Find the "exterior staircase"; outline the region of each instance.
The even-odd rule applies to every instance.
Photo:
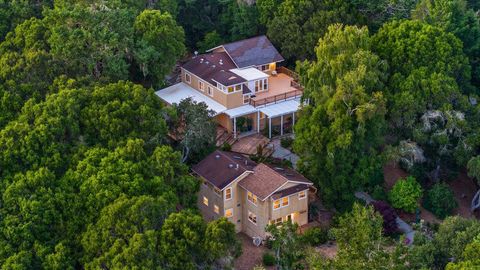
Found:
[[[232,134],[228,133],[228,132],[225,128],[221,127],[217,127],[216,144],[217,147],[220,147],[226,143],[230,144],[228,145],[233,145],[236,141]]]

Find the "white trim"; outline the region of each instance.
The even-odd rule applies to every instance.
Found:
[[[229,187],[225,189],[224,198],[225,201],[229,201],[229,200],[233,199],[233,188],[231,187]],[[227,199],[227,190],[229,190],[230,188],[230,197],[231,198]]]
[[[298,195],[298,199],[301,200],[305,199],[307,198],[308,188],[307,190],[299,191],[297,197]],[[304,197],[300,197],[300,195],[303,191],[304,193]]]
[[[270,197],[276,192],[278,191],[284,186],[289,183],[288,179],[287,181],[275,190],[270,194],[267,196],[266,196],[264,200],[261,201],[264,201]]]
[[[258,201],[258,197],[254,194],[251,192],[247,190],[247,201],[248,201],[255,206],[257,206],[257,205]],[[254,198],[257,202],[257,203],[256,203],[249,199],[249,194],[253,195],[252,196],[252,198]]]

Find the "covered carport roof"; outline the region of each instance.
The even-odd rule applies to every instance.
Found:
[[[297,100],[289,100],[287,101],[282,102],[275,104],[271,104],[264,107],[259,108],[259,110],[270,118],[272,118],[284,115],[291,114],[298,111],[301,107],[301,103]]]

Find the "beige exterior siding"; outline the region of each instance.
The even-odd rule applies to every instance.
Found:
[[[289,196],[289,202],[288,206],[282,207],[278,209],[273,209],[273,204],[274,200],[270,198],[268,200],[271,215],[269,219],[274,220],[281,217],[284,219],[289,215],[293,214],[293,221],[301,226],[308,223],[308,189],[307,192],[306,197],[302,199],[299,199],[298,193],[293,194]]]
[[[224,209],[225,212],[228,209],[233,209],[233,217],[227,219],[234,224],[237,232],[242,231],[243,219],[242,211],[242,207],[244,203],[242,200],[243,196],[243,189],[238,186],[238,182],[242,179],[248,175],[247,173],[238,178],[229,185],[223,189]],[[226,189],[232,188],[232,193],[233,195],[231,200],[225,200]]]
[[[224,215],[223,198],[214,191],[214,186],[204,181],[201,185],[200,190],[198,196],[198,201],[197,205],[203,216],[207,221],[211,221],[219,218]],[[203,197],[207,197],[209,204],[207,207],[203,202]],[[214,205],[217,205],[219,208],[219,212],[218,214],[214,212]]]

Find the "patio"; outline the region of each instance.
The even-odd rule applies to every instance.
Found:
[[[254,134],[238,138],[232,146],[231,151],[234,152],[247,155],[253,155],[257,154],[257,148],[260,144],[263,147],[264,151],[264,155],[266,155],[271,154],[271,150],[267,149],[267,145],[269,144],[270,140],[262,135],[256,133]]]

